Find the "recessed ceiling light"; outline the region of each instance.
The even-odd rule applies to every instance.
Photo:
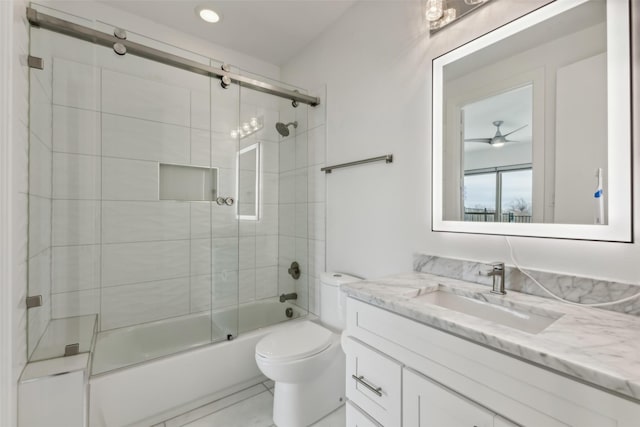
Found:
[[[220,15],[213,10],[208,7],[204,6],[200,6],[196,8],[196,12],[200,18],[207,22],[212,23],[216,23],[220,21]]]

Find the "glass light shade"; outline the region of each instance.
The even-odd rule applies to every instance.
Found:
[[[426,10],[425,15],[427,20],[431,22],[436,21],[443,15],[444,9],[444,0],[427,0],[426,6]]]

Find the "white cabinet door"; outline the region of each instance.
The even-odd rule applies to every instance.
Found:
[[[358,408],[351,402],[348,401],[346,404],[346,427],[379,427],[381,426],[366,415]]]
[[[403,427],[494,427],[494,414],[453,392],[410,370],[403,369]]]

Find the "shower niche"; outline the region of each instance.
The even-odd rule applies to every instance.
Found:
[[[218,169],[185,165],[180,165],[159,163],[159,200],[196,201],[215,201],[217,197],[218,177]]]

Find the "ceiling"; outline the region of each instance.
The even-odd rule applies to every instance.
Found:
[[[102,0],[111,6],[137,15],[216,44],[250,55],[276,65],[283,65],[323,32],[343,14],[357,0],[204,0],[200,1],[180,0],[163,0],[159,1],[139,0],[128,1],[116,0]],[[214,25],[203,21],[196,15],[195,8],[202,5],[209,6],[222,16],[222,20]]]
[[[483,99],[464,106],[464,138],[492,138],[496,133],[496,127],[492,122],[500,120],[504,122],[500,128],[503,135],[508,133],[522,126],[527,125],[524,129],[518,131],[508,137],[509,140],[518,141],[506,144],[531,144],[532,138],[532,100],[533,96],[532,85],[528,85]],[[465,151],[473,151],[496,150],[489,143],[467,142],[465,146]]]

